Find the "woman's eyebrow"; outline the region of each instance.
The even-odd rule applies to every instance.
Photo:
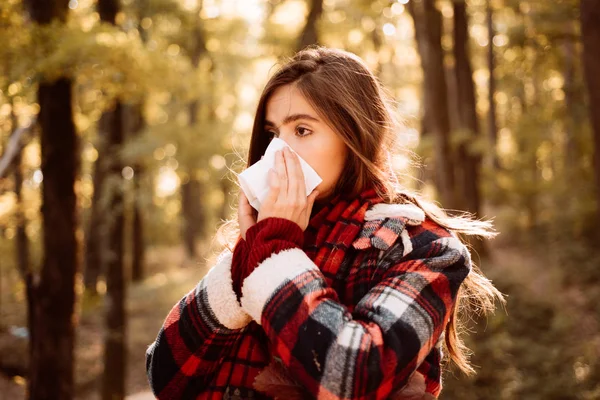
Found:
[[[294,115],[290,115],[285,118],[282,125],[285,125],[298,120],[303,119],[312,121],[316,122],[320,122],[319,119],[307,114],[292,114]],[[267,120],[266,119],[265,124],[271,126],[277,126],[271,121]]]

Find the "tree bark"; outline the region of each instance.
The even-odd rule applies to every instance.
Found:
[[[481,216],[481,205],[480,184],[479,180],[481,164],[481,156],[469,150],[469,145],[472,140],[478,140],[480,136],[477,118],[475,92],[475,88],[472,76],[472,69],[470,64],[468,44],[469,37],[468,30],[468,19],[465,1],[456,0],[454,4],[454,47],[456,95],[456,103],[458,107],[458,116],[457,120],[459,131],[468,132],[470,139],[459,144],[457,151],[457,170],[461,200],[461,208],[466,209],[477,217]],[[477,254],[482,255],[487,254],[483,242],[476,239],[470,242],[475,248]]]
[[[202,193],[202,184],[195,176],[195,170],[196,166],[188,166],[189,181],[181,185],[182,223],[182,231],[184,244],[187,254],[190,259],[196,258],[197,255],[195,243],[199,236],[203,236],[204,232],[204,218],[202,205],[200,200]],[[201,24],[199,17],[193,33],[194,44],[190,54],[192,64],[194,68],[198,68],[200,61],[206,50],[205,39]],[[195,127],[198,122],[198,112],[200,105],[198,99],[194,99],[188,104],[189,114],[189,123],[190,127]],[[201,10],[199,9],[198,16]]]
[[[132,282],[138,282],[144,279],[145,253],[144,218],[143,208],[141,207],[142,182],[144,174],[144,168],[140,163],[133,166],[134,171],[133,184],[133,208],[132,245]],[[131,114],[133,118],[133,126],[131,131],[133,136],[140,135],[145,125],[145,121],[143,113],[143,103],[139,103],[131,107]]]
[[[445,77],[444,62],[444,53],[441,44],[442,22],[441,14],[435,6],[435,0],[424,0],[419,3],[411,2],[407,3],[407,7],[413,18],[415,28],[417,47],[419,53],[424,74],[424,103],[425,113],[428,117],[427,128],[436,139],[435,150],[435,166],[437,178],[437,184],[440,197],[444,207],[449,208],[456,208],[456,200],[454,191],[455,185],[453,158],[450,143],[450,122],[448,108],[448,90]]]
[[[323,0],[312,0],[309,13],[307,17],[306,23],[300,36],[297,49],[299,51],[310,45],[319,44],[319,37],[317,27],[317,23],[322,14],[323,10]]]
[[[124,265],[124,201],[122,171],[123,165],[120,154],[124,139],[123,108],[121,101],[116,99],[107,135],[107,158],[108,156],[106,191],[110,208],[104,211],[103,216],[107,222],[106,237],[101,238],[106,266],[106,281],[107,291],[105,299],[105,317],[106,325],[105,330],[104,369],[101,394],[103,400],[115,400],[124,399],[125,395],[126,370],[126,314],[125,310],[126,288]],[[119,0],[99,0],[97,5],[101,20],[114,25],[119,8]]]
[[[132,282],[139,282],[145,278],[145,250],[146,246],[144,232],[144,213],[141,205],[142,189],[142,184],[145,171],[142,163],[133,165],[134,172],[133,185],[133,212],[132,243]],[[133,125],[131,128],[132,137],[140,136],[146,124],[144,112],[144,101],[142,100],[138,103],[131,107],[131,114],[133,121]],[[138,29],[141,39],[144,44],[148,42],[148,32],[143,27],[141,23],[146,16],[145,11],[148,6],[147,0],[140,0],[138,6]]]
[[[61,78],[51,84],[47,83],[40,84],[38,95],[40,107],[41,143],[43,183],[43,204],[42,208],[44,236],[44,259],[40,278],[31,281],[35,286],[31,293],[35,296],[33,314],[31,375],[29,382],[29,399],[71,399],[73,394],[73,372],[75,276],[79,268],[78,252],[79,248],[75,234],[77,226],[76,203],[74,188],[76,174],[78,169],[77,150],[77,138],[72,117],[71,79]]]
[[[587,84],[589,99],[589,112],[593,134],[594,156],[594,166],[596,193],[597,215],[597,222],[600,226],[600,111],[600,72],[600,59],[597,53],[600,48],[600,9],[596,0],[581,0],[580,7],[582,39],[583,45],[583,59],[584,73]]]
[[[97,138],[96,146],[98,155],[94,167],[93,186],[94,188],[86,238],[85,257],[84,283],[86,292],[92,295],[97,295],[97,283],[99,278],[104,274],[101,256],[102,252],[101,238],[103,237],[102,231],[105,227],[105,220],[103,216],[107,207],[103,198],[106,194],[105,189],[106,173],[107,133],[111,125],[111,121],[114,116],[110,113],[104,112],[98,121]]]
[[[182,225],[183,237],[184,245],[188,256],[191,260],[197,256],[196,247],[196,240],[202,236],[202,228],[204,220],[202,213],[201,207],[202,183],[196,178],[191,175],[189,181],[181,185],[181,196],[183,220]]]
[[[42,198],[43,240],[44,257],[39,277],[29,273],[26,280],[26,290],[28,297],[30,332],[30,372],[27,391],[29,399],[44,400],[71,399],[74,393],[73,372],[75,329],[74,307],[75,301],[75,278],[79,268],[79,244],[76,237],[76,230],[78,222],[74,186],[79,167],[78,158],[78,139],[73,121],[72,98],[72,80],[66,77],[60,77],[53,82],[43,81],[39,84],[38,95],[41,150],[41,169],[43,176]],[[68,11],[68,0],[28,0],[27,5],[33,21],[39,24],[47,24],[54,19],[65,22]]]
[[[123,142],[123,126],[122,121],[123,107],[117,100],[113,113],[112,124],[108,137],[111,158],[106,188],[109,198],[110,210],[105,215],[108,224],[107,237],[103,238],[106,244],[103,248],[105,253],[107,291],[105,300],[106,324],[104,362],[104,370],[102,386],[102,400],[124,399],[125,395],[126,365],[126,318],[125,309],[126,287],[124,272],[123,251],[124,216],[123,186],[121,173],[123,166],[118,155]]]

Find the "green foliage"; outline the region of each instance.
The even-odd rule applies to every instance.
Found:
[[[81,138],[82,166],[77,188],[83,227],[87,227],[93,191],[93,174],[104,137],[98,121],[119,99],[128,109],[141,108],[145,121],[139,132],[127,125],[127,141],[118,154],[135,174],[123,183],[128,210],[137,201],[146,216],[145,235],[151,248],[181,244],[181,212],[180,185],[192,178],[202,181],[203,193],[196,203],[204,212],[208,234],[212,236],[223,212],[227,218],[236,204],[234,171],[242,170],[257,99],[275,64],[294,54],[311,3],[303,0],[207,1],[159,0],[123,0],[116,26],[100,23],[93,0],[80,0],[65,25],[55,22],[42,28],[31,24],[20,0],[4,0],[0,15],[0,155],[12,130],[11,112],[22,126],[39,112],[35,93],[39,82],[69,75],[73,80],[75,122]],[[581,296],[590,298],[581,309],[598,323],[600,295],[590,282],[598,282],[598,251],[589,240],[598,229],[594,222],[593,146],[580,55],[577,0],[535,1],[493,0],[495,37],[494,42],[498,143],[491,143],[488,132],[488,86],[486,0],[467,1],[470,24],[470,47],[480,132],[452,131],[452,149],[466,143],[469,153],[482,156],[481,187],[485,204],[497,219],[506,242],[519,248],[539,246],[541,254],[552,250],[565,274],[560,278],[564,288],[583,287]],[[442,399],[590,399],[599,392],[592,382],[599,381],[596,341],[578,343],[577,310],[538,298],[527,284],[528,265],[524,263],[519,284],[499,276],[497,281],[502,291],[509,294],[508,315],[501,312],[473,327],[478,332],[467,340],[479,374],[468,381],[456,372],[456,380],[448,374]],[[321,44],[349,49],[363,58],[395,98],[398,114],[407,119],[407,130],[400,132],[399,142],[422,157],[427,173],[435,162],[435,140],[430,134],[413,141],[408,133],[418,126],[422,105],[422,76],[409,14],[401,1],[375,0],[325,0],[323,15],[318,24]],[[41,257],[39,143],[34,139],[25,148],[22,168],[25,179],[23,194],[28,236],[32,244],[32,263],[37,266]],[[1,263],[1,273],[12,267],[17,208],[12,177],[0,182],[0,252],[12,261]],[[436,2],[444,17],[445,31],[442,43],[448,55],[452,48],[452,1],[444,0]],[[140,192],[131,199],[132,186],[140,176]],[[501,166],[497,169],[489,161],[496,152]],[[422,176],[428,191],[433,175]],[[547,274],[553,275],[558,267],[551,266]],[[235,13],[229,9],[242,4]]]

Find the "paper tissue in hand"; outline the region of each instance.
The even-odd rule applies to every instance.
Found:
[[[238,179],[242,189],[248,199],[250,204],[259,212],[260,206],[265,199],[269,191],[268,174],[269,169],[275,168],[275,153],[285,147],[289,147],[285,141],[277,138],[273,138],[266,150],[262,159],[251,166],[238,175]],[[305,182],[307,196],[323,181],[311,166],[298,155],[301,164]]]

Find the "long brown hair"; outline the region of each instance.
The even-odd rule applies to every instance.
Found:
[[[250,144],[247,165],[251,165],[260,160],[272,138],[265,131],[266,105],[273,92],[284,85],[294,85],[334,131],[340,135],[349,150],[345,168],[333,192],[351,196],[359,194],[368,184],[374,184],[380,195],[389,203],[408,201],[420,207],[430,219],[460,236],[473,235],[483,238],[491,238],[497,235],[489,221],[474,220],[467,212],[457,216],[450,216],[438,206],[400,185],[391,165],[390,150],[394,148],[396,135],[402,123],[395,117],[392,100],[363,61],[354,54],[341,50],[322,47],[309,47],[299,52],[278,70],[267,83],[258,102]],[[505,302],[504,297],[474,264],[473,269],[461,286],[444,335],[445,347],[450,358],[463,372],[469,375],[475,372],[468,361],[468,351],[458,334],[466,320],[474,313],[483,314],[494,311],[496,299]],[[220,229],[220,236],[227,229]]]

